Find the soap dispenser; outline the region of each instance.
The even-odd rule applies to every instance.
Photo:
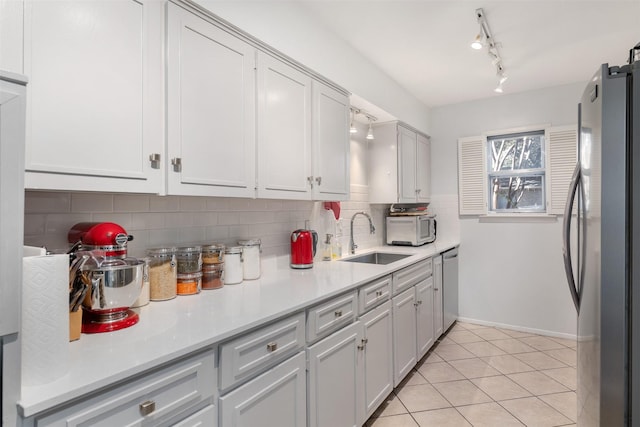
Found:
[[[332,258],[332,241],[331,243],[332,234],[326,234],[326,241],[325,239],[322,255],[322,260],[325,261],[330,261]]]

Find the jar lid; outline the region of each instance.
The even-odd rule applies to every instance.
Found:
[[[202,252],[202,247],[200,246],[192,246],[190,247],[178,247],[176,250],[177,252],[182,253],[198,253]]]
[[[202,272],[198,271],[198,272],[191,273],[179,274],[177,275],[177,279],[180,280],[197,279],[202,277]]]
[[[155,255],[172,255],[176,252],[176,248],[174,247],[164,247],[160,248],[153,248],[147,249],[147,254],[152,256]]]
[[[241,254],[242,252],[242,247],[240,246],[233,246],[229,247],[226,247],[225,252],[225,254]]]
[[[250,246],[261,245],[261,239],[259,238],[252,238],[254,239],[240,240],[239,239],[238,244],[242,246]]]
[[[205,252],[216,252],[225,249],[225,245],[220,243],[213,243],[211,244],[202,246],[202,251]]]

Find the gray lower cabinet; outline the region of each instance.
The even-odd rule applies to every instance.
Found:
[[[299,353],[254,379],[221,397],[219,407],[221,426],[246,427],[258,427],[305,426],[307,418],[305,352],[301,350]]]
[[[421,357],[425,355],[434,343],[433,322],[433,278],[429,276],[392,299],[393,307],[393,343],[394,365],[394,386],[398,386],[402,380],[413,368]]]
[[[359,426],[364,422],[362,393],[364,386],[364,341],[363,327],[359,320],[307,348],[308,370],[308,393],[309,427],[348,427]]]
[[[393,349],[392,334],[393,330],[392,323],[392,308],[391,301],[387,300],[385,303],[361,316],[360,320],[364,329],[364,396],[365,412],[363,422],[371,416],[376,409],[393,390]]]

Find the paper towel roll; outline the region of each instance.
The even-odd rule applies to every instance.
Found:
[[[61,255],[37,256],[23,258],[22,312],[21,326],[22,366],[22,385],[27,386],[41,385],[54,381],[68,373],[69,343],[69,290],[68,286],[69,268],[69,256],[65,254]]]

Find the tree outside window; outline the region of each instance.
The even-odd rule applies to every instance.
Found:
[[[488,168],[489,201],[490,211],[497,212],[545,212],[545,142],[544,131],[531,132],[487,137],[487,146],[489,163]]]

